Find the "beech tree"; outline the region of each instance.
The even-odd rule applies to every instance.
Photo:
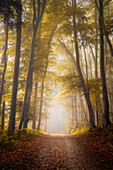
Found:
[[[104,16],[102,20],[103,21],[101,21],[104,27],[103,26],[103,30],[105,34],[106,39],[110,49],[111,54],[113,57],[113,49],[111,41],[109,37],[109,33],[106,29],[106,26],[104,20]],[[100,17],[102,14],[101,10],[99,9],[101,8],[100,5],[100,0],[99,3],[99,7],[98,4],[97,0],[95,0],[95,3],[97,8],[99,12]],[[106,2],[109,3],[109,2],[110,1]]]
[[[9,134],[13,134],[15,129],[15,120],[16,104],[17,92],[18,86],[18,82],[19,70],[20,56],[21,40],[21,32],[22,18],[21,20],[22,16],[22,7],[21,0],[18,0],[18,3],[19,5],[17,9],[17,23],[16,28],[17,26],[16,30],[17,34],[16,32],[17,36],[16,43],[16,49],[15,62],[14,71],[13,84],[12,95],[11,106],[11,110],[9,124],[8,132]]]
[[[7,55],[8,41],[8,21],[5,21],[4,27],[5,33],[5,37],[6,35],[5,40],[5,45],[3,49],[4,51],[4,55],[3,53],[1,64],[1,68],[4,70],[1,70],[1,75],[0,73],[1,78],[0,85],[0,109],[2,113],[2,123],[1,121],[2,124],[1,126],[3,130],[4,128],[4,121],[5,113],[4,115],[5,111],[5,102],[3,102],[3,109],[1,109],[1,105],[2,97],[5,93],[4,85],[5,83],[5,76],[7,65]]]
[[[33,68],[32,68],[34,57],[34,56],[35,40],[37,32],[40,22],[42,19],[45,7],[46,1],[46,0],[43,1],[42,6],[42,10],[41,7],[41,2],[40,0],[36,3],[35,0],[33,0],[33,34],[31,46],[31,51],[29,65],[27,76],[26,88],[25,91],[24,102],[23,106],[22,115],[19,126],[19,129],[23,128],[22,127],[23,122],[25,122],[24,127],[26,127],[27,122],[28,124],[28,119],[27,115],[29,111],[30,101],[32,89],[32,85],[33,73]],[[38,9],[36,9],[36,5],[37,3]]]
[[[100,36],[100,65],[101,79],[102,83],[103,95],[104,111],[104,117],[105,125],[107,125],[111,124],[109,117],[109,104],[107,91],[106,80],[105,76],[104,61],[104,31],[103,16],[103,0],[99,0],[99,20]]]
[[[48,51],[46,58],[46,62],[45,67],[44,74],[42,82],[42,87],[41,94],[40,105],[39,118],[38,126],[38,130],[40,130],[41,119],[42,105],[43,99],[44,87],[44,83],[47,71],[48,67],[48,60],[50,47],[53,36],[55,31],[57,27],[56,25],[51,32],[49,38],[49,40],[48,45],[46,50]]]
[[[81,1],[71,0],[56,0],[51,1],[41,0],[32,0],[28,1],[22,0],[0,0],[0,20],[1,24],[0,33],[0,59],[3,64],[0,67],[0,97],[1,113],[0,115],[2,124],[1,127],[6,129],[9,124],[8,131],[9,134],[14,134],[14,130],[30,127],[33,122],[32,127],[41,131],[43,129],[44,123],[48,118],[49,108],[51,104],[51,97],[54,93],[54,91],[61,94],[59,98],[61,98],[60,102],[64,104],[64,109],[68,114],[68,129],[70,133],[83,126],[88,126],[92,129],[96,125],[102,126],[105,125],[109,125],[113,119],[113,105],[112,107],[113,99],[113,69],[112,50],[113,52],[112,41],[113,28],[112,19],[113,14],[112,10],[113,6],[113,1],[91,0]],[[6,29],[4,30],[3,24],[4,24]],[[57,88],[57,85],[63,88]]]

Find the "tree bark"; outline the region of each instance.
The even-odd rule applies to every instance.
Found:
[[[88,107],[89,113],[89,120],[90,128],[94,128],[95,126],[95,118],[93,108],[91,102],[88,88],[85,83],[85,81],[82,74],[80,64],[79,57],[80,59],[79,54],[79,52],[77,38],[77,33],[76,24],[75,15],[73,15],[73,19],[74,33],[75,48],[76,54],[76,65],[77,71],[81,81],[81,84],[85,97]],[[74,5],[76,8],[76,0],[74,0],[73,6]]]
[[[5,112],[5,102],[3,102],[2,111],[2,124],[1,127],[3,131],[4,128],[4,124]]]
[[[2,95],[5,94],[4,91],[5,75],[5,74],[7,66],[7,55],[8,41],[8,21],[6,21],[4,25],[5,35],[6,33],[5,41],[5,45],[3,51],[4,49],[4,55],[3,53],[1,64],[1,68],[3,68],[3,72],[1,69],[0,74],[1,77],[2,75],[2,78],[0,82],[0,87],[1,85],[0,89],[1,87],[0,92],[0,111],[2,111],[2,115],[1,125],[2,131],[4,128],[4,123],[5,109],[5,102],[3,102],[2,110],[1,109]]]
[[[98,78],[98,69],[97,65],[98,57],[98,51],[97,53],[98,44],[97,39],[98,41],[97,37],[98,39],[98,33],[97,24],[98,26],[97,21],[97,7],[95,3],[95,19],[96,33],[96,39],[94,40],[96,40],[95,44],[96,42],[95,49],[95,78]],[[98,120],[99,122],[98,117],[98,101],[96,98],[96,122],[98,126]]]
[[[102,18],[101,21],[103,26],[103,30],[108,44],[110,49],[111,54],[113,57],[113,47],[111,42],[108,36],[108,35],[104,21],[104,18]],[[100,6],[98,6],[97,0],[95,0],[95,3],[97,8],[99,12],[99,15],[101,15],[101,11],[100,13],[101,9],[99,8]],[[100,1],[99,0],[99,5],[100,5]]]
[[[41,120],[42,110],[43,100],[44,86],[44,80],[42,83],[41,96],[40,100],[40,104],[39,117],[38,126],[37,130],[39,131],[40,130]],[[45,80],[45,77],[44,78]]]
[[[71,105],[72,109],[72,128],[76,127],[75,126],[75,121],[78,121],[74,119],[76,118],[75,117],[74,104],[74,100],[73,93],[71,93],[72,103],[71,102],[72,106]]]
[[[35,41],[36,36],[38,27],[39,27],[40,22],[43,16],[44,11],[46,2],[46,0],[43,1],[43,5],[42,9],[41,14],[40,13],[40,0],[38,2],[38,11],[37,18],[35,20],[33,19],[34,20],[33,24],[34,22],[33,30],[33,34],[31,47],[31,51],[29,64],[27,76],[26,89],[25,88],[24,102],[23,106],[22,115],[19,126],[19,129],[23,128],[22,127],[22,125],[25,119],[28,119],[28,117],[30,102],[32,89],[33,73],[33,69],[32,67],[34,59],[34,55]],[[38,15],[40,14],[40,16]]]
[[[77,128],[78,124],[78,120],[77,107],[77,96],[74,97],[75,109],[75,128]]]
[[[105,125],[107,125],[111,124],[109,117],[109,105],[108,96],[106,82],[105,74],[104,63],[104,31],[103,16],[103,0],[99,0],[99,11],[100,9],[99,14],[99,20],[100,36],[100,68],[101,76],[102,88],[103,96],[104,112],[104,117]]]
[[[5,74],[7,66],[7,55],[8,41],[8,21],[6,21],[4,25],[5,32],[6,36],[5,41],[5,45],[4,50],[3,59],[2,63],[4,64],[3,68],[2,77],[1,83],[0,96],[0,108],[1,106],[2,97],[3,93],[5,80]]]
[[[19,9],[18,7],[17,10],[17,22],[16,35],[17,33],[16,42],[16,49],[15,62],[14,69],[13,84],[12,93],[11,106],[11,110],[9,122],[8,133],[12,135],[13,134],[14,134],[15,127],[15,123],[16,107],[17,93],[18,87],[18,83],[19,71],[20,59],[21,43],[21,34],[22,18],[22,7],[21,0],[18,0],[18,2],[20,5]]]
[[[45,106],[45,115],[44,128],[45,133],[47,129],[47,110]]]
[[[36,104],[37,94],[38,84],[36,79],[35,86],[35,92],[34,97],[35,109],[35,116],[36,114]],[[36,120],[34,118],[32,128],[35,129],[36,129]]]
[[[41,120],[42,111],[43,103],[43,97],[44,87],[44,83],[47,71],[48,65],[48,60],[49,52],[48,52],[46,60],[45,71],[42,83],[42,87],[41,94],[40,105],[39,118],[38,126],[37,130],[39,131],[40,130]],[[52,39],[52,38],[57,27],[57,24],[52,31],[50,35],[48,46],[48,51],[49,51]]]
[[[81,104],[83,115],[84,113],[84,117],[87,124],[88,126],[88,121],[87,114],[86,114],[83,102],[80,92],[79,94],[79,99]]]

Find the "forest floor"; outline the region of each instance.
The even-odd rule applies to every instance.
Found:
[[[113,168],[113,125],[105,129],[98,128],[91,132],[87,134],[83,135],[44,135],[32,136],[34,135],[29,136],[22,142],[20,142],[18,146],[13,148],[12,150],[8,151],[3,150],[0,154],[0,169],[2,170],[6,169],[25,170],[29,169],[30,170],[38,170],[36,169],[45,170],[53,169],[60,170],[112,170]]]

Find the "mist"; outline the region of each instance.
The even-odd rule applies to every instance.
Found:
[[[61,134],[66,133],[66,126],[65,121],[66,117],[66,113],[63,109],[63,105],[57,100],[58,101],[52,102],[52,108],[49,109],[50,114],[51,112],[50,117],[51,118],[47,120],[47,133],[54,134]]]

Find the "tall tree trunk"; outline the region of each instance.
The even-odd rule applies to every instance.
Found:
[[[95,78],[98,78],[98,69],[97,65],[98,57],[98,51],[97,53],[98,44],[97,40],[98,36],[98,33],[97,24],[98,26],[97,21],[97,7],[95,3],[95,19],[96,33],[96,37],[95,42],[96,40],[95,44],[96,42],[95,49]],[[96,122],[98,126],[98,99],[96,99]]]
[[[113,47],[108,35],[104,21],[104,18],[102,18],[101,23],[102,21],[103,29],[103,30],[105,34],[106,39],[110,49],[111,54],[113,57]],[[98,5],[97,0],[95,0],[95,3],[97,8],[99,12],[99,15],[101,15],[101,11]],[[100,2],[99,0],[99,4],[100,6]]]
[[[105,125],[109,125],[111,123],[109,117],[109,105],[108,96],[106,82],[105,74],[104,63],[104,31],[103,16],[103,0],[99,0],[99,11],[100,9],[99,16],[99,20],[100,36],[100,67],[101,77],[102,87],[103,95],[104,111],[104,117]]]
[[[85,81],[82,74],[80,64],[79,57],[80,59],[79,54],[78,44],[77,37],[77,33],[76,24],[75,15],[73,15],[73,19],[74,33],[75,48],[76,54],[76,65],[78,74],[80,78],[82,87],[85,97],[88,107],[89,112],[89,116],[90,128],[96,127],[95,126],[95,118],[93,108],[91,102],[88,88],[85,83]],[[74,0],[73,6],[74,4],[76,8],[76,0]]]
[[[39,117],[38,128],[36,129],[40,130],[41,120],[42,110],[43,104],[42,106],[43,102],[43,97],[44,87],[44,83],[47,71],[48,65],[48,60],[50,47],[52,39],[53,36],[57,27],[57,24],[52,31],[49,38],[48,48],[48,52],[46,60],[45,71],[42,84],[41,96],[40,103]]]
[[[40,104],[39,117],[38,125],[37,130],[39,131],[40,130],[41,120],[42,113],[43,101],[44,85],[45,81],[45,79],[46,75],[48,66],[48,55],[46,61],[45,71],[42,83],[41,95],[40,100]],[[50,45],[49,43],[49,47],[50,49]],[[50,41],[51,43],[51,40]]]
[[[21,43],[21,34],[22,18],[22,7],[21,0],[18,0],[19,6],[19,8],[17,8],[17,22],[16,35],[17,33],[16,42],[16,48],[15,63],[14,69],[13,84],[12,92],[11,107],[11,111],[10,115],[9,124],[8,133],[12,135],[13,134],[14,134],[15,127],[15,123],[16,107],[17,93],[18,87],[18,83],[19,71],[20,59]]]
[[[1,106],[2,97],[3,93],[5,80],[5,74],[7,66],[7,55],[8,41],[8,21],[6,21],[4,25],[5,32],[6,36],[5,39],[5,43],[4,50],[3,59],[2,63],[4,64],[3,68],[2,77],[1,83],[0,96],[0,108]]]
[[[6,33],[5,41],[5,45],[3,51],[4,49],[4,55],[3,53],[1,64],[1,68],[3,68],[3,72],[1,69],[0,74],[1,78],[2,76],[0,83],[0,110],[2,113],[1,128],[4,129],[4,123],[5,109],[5,102],[3,102],[3,105],[1,110],[2,95],[5,94],[4,89],[5,78],[5,74],[7,66],[7,55],[8,41],[8,21],[6,21],[4,25],[5,35]]]
[[[34,3],[33,9],[34,13],[33,22],[33,34],[31,47],[31,51],[29,64],[27,76],[26,89],[25,88],[24,102],[23,106],[22,115],[19,126],[19,129],[23,128],[22,127],[22,125],[25,119],[28,119],[28,115],[29,111],[30,103],[32,88],[33,74],[33,69],[32,67],[34,59],[34,55],[35,41],[36,36],[38,27],[39,27],[40,22],[43,16],[44,11],[46,2],[46,0],[43,1],[43,5],[42,10],[40,15],[40,0],[39,0],[37,4],[38,6],[38,13],[36,18],[36,13],[35,9],[36,11],[35,5],[35,1],[33,1]]]
[[[108,48],[107,43],[107,39],[105,42],[105,71],[106,73],[106,69],[108,62],[108,55],[107,46]],[[110,7],[110,3],[109,1],[108,7],[107,16],[105,17],[109,17]]]

